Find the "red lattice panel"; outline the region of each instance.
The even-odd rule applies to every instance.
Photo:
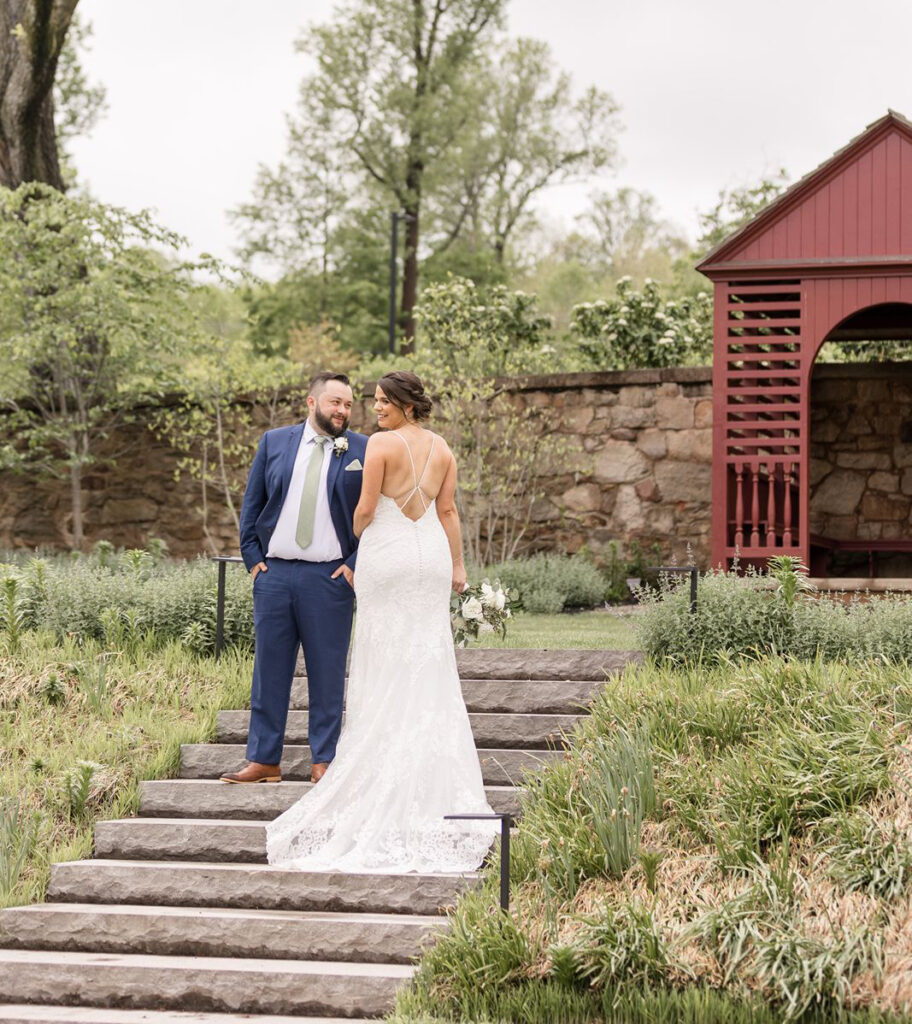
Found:
[[[722,314],[724,357],[724,460],[726,468],[726,554],[752,560],[779,554],[798,554],[801,473],[806,432],[806,405],[802,392],[802,294],[799,281],[783,280],[763,282],[728,282]],[[722,354],[717,340],[717,358]]]

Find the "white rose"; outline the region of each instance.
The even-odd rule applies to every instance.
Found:
[[[479,634],[490,633],[494,633],[494,626],[487,622],[481,622],[478,629]]]
[[[494,595],[494,607],[499,611],[504,610],[506,602],[506,594],[502,589],[498,589]]]
[[[484,612],[482,604],[477,598],[473,597],[464,602],[462,608],[462,615],[467,620],[477,620],[482,621],[484,618]]]
[[[496,607],[496,597],[494,589],[489,583],[486,582],[481,584],[481,602],[483,606],[489,608]]]

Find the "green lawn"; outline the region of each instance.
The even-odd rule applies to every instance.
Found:
[[[573,648],[596,649],[633,649],[637,647],[630,617],[605,610],[598,610],[571,614],[539,615],[520,613],[508,622],[506,641],[488,635],[476,646],[487,647],[569,649]]]

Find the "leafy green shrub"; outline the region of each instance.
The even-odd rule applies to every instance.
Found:
[[[891,594],[864,602],[856,598],[846,603],[836,598],[806,595],[807,583],[799,566],[778,566],[769,575],[750,569],[742,575],[735,570],[710,572],[699,578],[696,613],[690,614],[689,581],[671,576],[660,576],[657,589],[639,588],[636,595],[646,609],[635,623],[639,643],[649,655],[686,661],[725,658],[776,652],[804,659],[861,661],[876,658],[892,661],[912,661],[912,597]]]
[[[22,592],[22,587],[19,574],[13,571],[7,571],[6,575],[0,577],[0,632],[4,634],[7,646],[12,653],[18,649],[22,635],[27,625],[28,611]]]
[[[629,277],[618,280],[615,298],[577,305],[572,312],[570,331],[578,338],[581,351],[597,369],[618,369],[706,364],[712,360],[712,297],[708,292],[672,299],[663,294],[660,284],[648,279],[638,292]]]
[[[512,608],[538,614],[554,614],[570,608],[590,608],[599,605],[605,600],[607,589],[606,579],[596,566],[584,555],[537,554],[527,558],[510,560],[485,569],[485,574],[498,579],[514,593]]]
[[[66,773],[63,780],[64,797],[70,816],[75,819],[81,817],[86,811],[92,796],[93,782],[97,773],[104,767],[95,761],[79,760]]]
[[[215,644],[217,567],[205,557],[187,563],[164,561],[159,546],[147,551],[137,549],[115,554],[110,545],[100,543],[91,556],[32,558],[23,565],[0,565],[0,573],[8,583],[0,595],[0,632],[8,635],[8,644],[26,628],[47,629],[60,639],[71,636],[82,642],[95,639],[112,649],[134,650],[139,646],[159,647],[172,640],[185,641],[196,654],[211,653]],[[249,577],[239,565],[227,567],[224,643],[249,651],[253,645],[252,592]]]
[[[66,695],[66,686],[56,671],[51,671],[43,681],[40,687],[40,691],[43,698],[49,705],[60,705],[65,701]]]

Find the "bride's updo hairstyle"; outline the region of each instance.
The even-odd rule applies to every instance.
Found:
[[[432,408],[432,401],[426,394],[420,378],[415,374],[409,371],[394,371],[385,375],[377,382],[379,387],[391,403],[398,408],[409,418],[406,409],[409,405],[413,407],[411,418],[415,421],[421,421],[429,418]]]

